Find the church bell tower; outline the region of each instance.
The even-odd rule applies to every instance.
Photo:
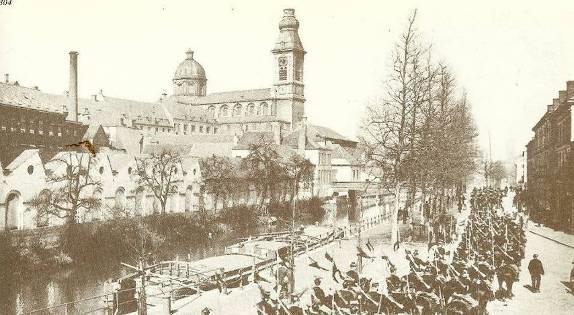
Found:
[[[291,128],[295,128],[303,118],[304,114],[304,85],[303,81],[304,55],[306,54],[298,34],[299,23],[295,16],[295,9],[284,9],[284,13],[279,25],[280,34],[272,52],[274,59],[274,88],[275,94],[278,100],[277,109],[277,116],[291,122]]]

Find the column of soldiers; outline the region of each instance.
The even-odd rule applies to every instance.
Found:
[[[328,268],[323,268],[337,284],[336,288],[323,288],[320,278],[316,278],[311,291],[311,301],[305,305],[300,302],[290,306],[271,298],[269,294],[263,292],[263,300],[258,305],[260,314],[440,314],[487,314],[486,307],[488,303],[496,298],[503,299],[511,298],[513,283],[517,280],[524,253],[526,240],[521,223],[517,218],[504,215],[502,211],[502,199],[505,194],[503,190],[485,188],[474,190],[471,195],[471,210],[464,231],[455,243],[429,244],[429,258],[425,260],[420,257],[417,251],[405,251],[406,259],[410,266],[408,274],[401,276],[397,275],[397,269],[387,256],[376,257],[366,254],[372,247],[367,244],[367,251],[358,247],[358,254],[386,265],[389,274],[382,275],[383,282],[378,279],[363,277],[357,272],[355,263],[351,264],[348,271],[344,272],[338,269],[334,259],[327,252],[324,257],[331,265],[331,271],[327,272]]]

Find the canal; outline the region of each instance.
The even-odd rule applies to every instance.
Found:
[[[89,299],[103,294],[103,283],[109,279],[116,279],[134,271],[115,263],[99,264],[91,266],[83,266],[73,267],[53,272],[38,272],[19,275],[15,275],[3,281],[0,286],[0,314],[26,314],[35,310],[42,310],[33,314],[64,314],[64,307],[57,307],[50,310],[45,309],[73,301],[87,300],[68,306],[68,314],[74,314],[90,312],[90,314],[102,314],[103,311],[91,312],[103,306],[103,298]],[[223,254],[225,247],[235,242],[238,238],[265,232],[276,231],[276,227],[262,227],[241,233],[237,232],[226,233],[224,237],[210,241],[185,245],[180,244],[166,248],[159,258],[161,260],[196,260],[215,255]],[[134,264],[133,260],[126,256],[126,262]]]
[[[36,310],[33,314],[64,314],[67,306],[67,314],[104,314],[102,307],[104,303],[103,298],[94,298],[103,294],[105,282],[110,279],[117,279],[134,271],[122,266],[119,262],[105,264],[99,263],[89,266],[81,266],[68,268],[53,272],[38,272],[13,276],[8,279],[2,279],[0,287],[0,314],[27,314]],[[283,227],[269,226],[260,226],[253,229],[241,232],[230,232],[219,238],[210,241],[185,244],[170,245],[164,249],[162,254],[156,260],[196,260],[212,256],[223,254],[226,247],[236,242],[238,238],[269,232],[288,229]],[[347,212],[342,210],[327,206],[327,211],[322,223],[336,224],[343,226],[348,224]],[[363,210],[363,216],[368,217],[382,213],[381,208],[373,207]],[[125,261],[134,265],[138,263],[126,256]],[[72,305],[54,307],[71,302],[76,302]]]

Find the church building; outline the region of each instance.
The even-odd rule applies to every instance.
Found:
[[[274,62],[273,79],[271,88],[213,93],[207,94],[207,84],[208,80],[204,68],[194,57],[194,52],[189,49],[186,53],[186,59],[181,62],[177,68],[173,80],[173,95],[162,101],[173,119],[175,134],[191,134],[194,123],[186,113],[198,113],[206,118],[206,121],[216,121],[219,133],[239,135],[247,131],[271,131],[275,135],[277,144],[288,131],[294,128],[304,115],[304,91],[303,72],[305,52],[298,33],[299,23],[295,16],[294,9],[284,9],[284,15],[279,24],[279,36],[271,52]]]

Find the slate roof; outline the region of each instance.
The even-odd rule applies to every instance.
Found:
[[[211,143],[225,143],[234,141],[235,136],[231,135],[219,134],[200,134],[184,135],[166,134],[158,133],[160,134],[151,135],[149,141],[152,142],[180,144]]]
[[[209,121],[214,119],[207,119],[207,111],[197,107],[186,104],[176,102],[172,100],[167,100],[161,102],[173,119],[178,119],[194,121]]]
[[[189,155],[197,157],[205,157],[213,155],[227,156],[231,156],[232,149],[235,144],[235,136],[231,135],[211,134],[185,135],[161,134],[151,135],[150,140],[146,139],[146,147],[149,145],[158,145],[163,147],[177,150]]]
[[[289,134],[282,139],[282,144],[288,146],[292,148],[297,149],[299,145],[299,135],[302,130],[298,129]],[[306,134],[305,149],[308,150],[313,150],[322,149],[322,146],[314,141],[309,137],[309,133]]]
[[[101,125],[89,125],[86,131],[82,137],[81,141],[88,140],[92,142],[93,142],[94,139],[101,127]]]
[[[0,104],[33,109],[50,112],[64,113],[64,109],[68,102],[66,97],[62,95],[57,95],[45,93],[35,89],[12,84],[0,83]]]
[[[25,150],[13,160],[5,167],[5,169],[11,172],[16,169],[21,165],[23,164],[31,158],[38,154],[39,149],[29,149]]]
[[[78,111],[79,121],[89,124],[92,120],[103,126],[116,126],[121,125],[121,117],[127,120],[150,117],[155,121],[161,122],[165,125],[173,125],[171,118],[166,109],[162,104],[137,101],[98,95],[97,100],[92,98],[80,98],[78,101]],[[46,93],[36,89],[12,84],[0,83],[0,104],[33,109],[51,112],[62,113],[66,111],[66,107],[68,103],[68,99],[66,95],[59,95]],[[86,118],[89,114],[90,119]]]
[[[200,105],[206,104],[229,103],[252,101],[259,101],[268,100],[273,98],[272,89],[268,88],[258,89],[243,90],[220,92],[212,93],[205,96],[171,96],[170,99],[180,103]]]
[[[146,154],[159,154],[163,152],[164,151],[174,152],[179,154],[183,156],[185,156],[189,155],[191,148],[191,146],[184,145],[168,144],[149,144],[144,147],[143,153]]]
[[[135,129],[124,127],[114,127],[115,129],[113,133],[116,137],[110,137],[110,143],[113,148],[121,150],[125,150],[126,153],[131,154],[140,154],[140,146],[139,142],[142,136],[142,131]],[[109,131],[105,134],[111,134]]]
[[[150,123],[159,124],[163,126],[172,126],[173,122],[165,107],[159,103],[153,103],[130,100],[105,96],[100,96],[97,101],[92,99],[80,99],[78,113],[81,121],[86,121],[85,114],[88,113],[91,117],[89,121],[95,121],[103,126],[117,126],[121,125],[121,120],[143,120],[148,119]]]
[[[329,128],[321,126],[313,125],[308,125],[307,130],[307,134],[311,136],[312,137],[319,137],[331,139],[347,141],[352,142],[356,142],[345,137],[333,130]]]
[[[260,131],[262,132],[245,132],[239,139],[237,145],[232,149],[237,150],[245,150],[249,149],[249,146],[253,144],[274,143],[275,141],[273,132]]]

